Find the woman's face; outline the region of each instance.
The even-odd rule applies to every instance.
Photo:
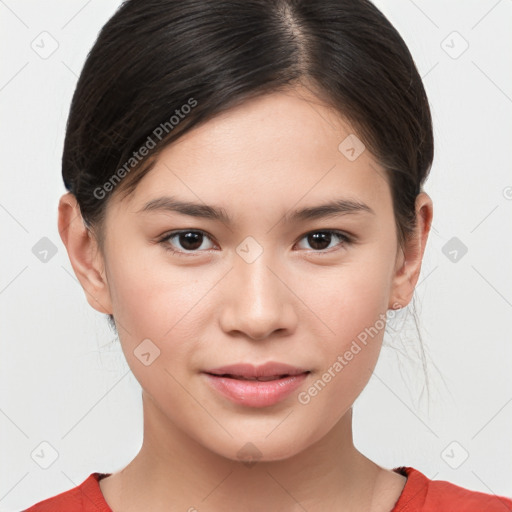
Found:
[[[396,301],[394,280],[400,261],[390,189],[383,170],[355,139],[351,128],[304,90],[300,93],[277,93],[255,99],[193,130],[162,152],[154,168],[140,182],[132,195],[120,201],[116,195],[110,200],[105,221],[104,262],[109,298],[126,359],[159,421],[181,431],[212,451],[236,460],[248,445],[264,460],[277,460],[298,453],[328,433],[347,411],[370,379],[381,347],[386,312]],[[226,365],[241,363],[258,366],[270,362],[283,363],[310,372],[283,384],[242,381],[247,390],[230,399],[213,384],[228,381],[204,373]],[[170,209],[172,201],[198,204],[186,214]],[[221,220],[205,213],[214,209],[227,217]],[[267,395],[258,394],[257,386],[269,386]],[[177,229],[191,234],[168,236]],[[360,207],[342,208],[344,200]],[[230,390],[241,379],[231,379]],[[288,391],[279,397],[276,389]],[[341,207],[334,213],[334,202]]]

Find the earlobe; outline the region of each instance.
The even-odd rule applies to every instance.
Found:
[[[79,206],[74,195],[67,193],[60,198],[58,210],[58,225],[59,233],[68,253],[69,258],[74,271],[84,291],[89,304],[99,312],[112,315],[112,307],[109,287],[106,277],[104,260],[95,237],[84,223]]]
[[[433,214],[433,206],[431,198],[423,191],[416,197],[416,227],[414,232],[411,236],[405,243],[405,247],[398,250],[397,263],[393,280],[388,308],[392,308],[391,304],[399,304],[404,308],[411,300],[420,274],[423,257],[431,226]]]

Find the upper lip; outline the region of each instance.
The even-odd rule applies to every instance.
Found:
[[[236,377],[252,378],[267,377],[291,376],[309,372],[307,369],[292,366],[287,364],[276,362],[268,362],[259,366],[246,363],[239,363],[215,368],[204,371],[207,373],[217,375],[228,375]]]

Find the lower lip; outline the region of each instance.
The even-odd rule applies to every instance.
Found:
[[[305,373],[293,376],[288,376],[283,378],[270,381],[253,381],[217,376],[208,373],[204,373],[208,381],[211,386],[233,402],[250,407],[264,407],[274,405],[287,397],[303,383],[308,374]]]

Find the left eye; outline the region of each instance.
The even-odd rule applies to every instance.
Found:
[[[212,240],[205,232],[198,230],[189,230],[187,231],[172,232],[166,235],[159,242],[163,244],[170,251],[175,254],[199,253],[201,249],[211,249],[211,247],[203,247],[203,243],[205,239]],[[312,250],[316,252],[322,252],[337,245],[342,246],[351,242],[350,237],[341,232],[330,230],[324,230],[320,231],[313,231],[302,236],[301,240],[307,240]],[[177,240],[181,247],[176,250],[174,248],[173,240]],[[337,239],[340,241],[331,246],[332,241]]]
[[[303,236],[302,240],[303,239],[307,240],[311,246],[314,251],[318,252],[322,252],[326,249],[332,248],[337,245],[343,245],[351,242],[349,237],[343,233],[336,231],[328,230],[326,231],[321,231],[311,232]],[[333,240],[333,236],[342,241],[332,246],[330,245]]]

